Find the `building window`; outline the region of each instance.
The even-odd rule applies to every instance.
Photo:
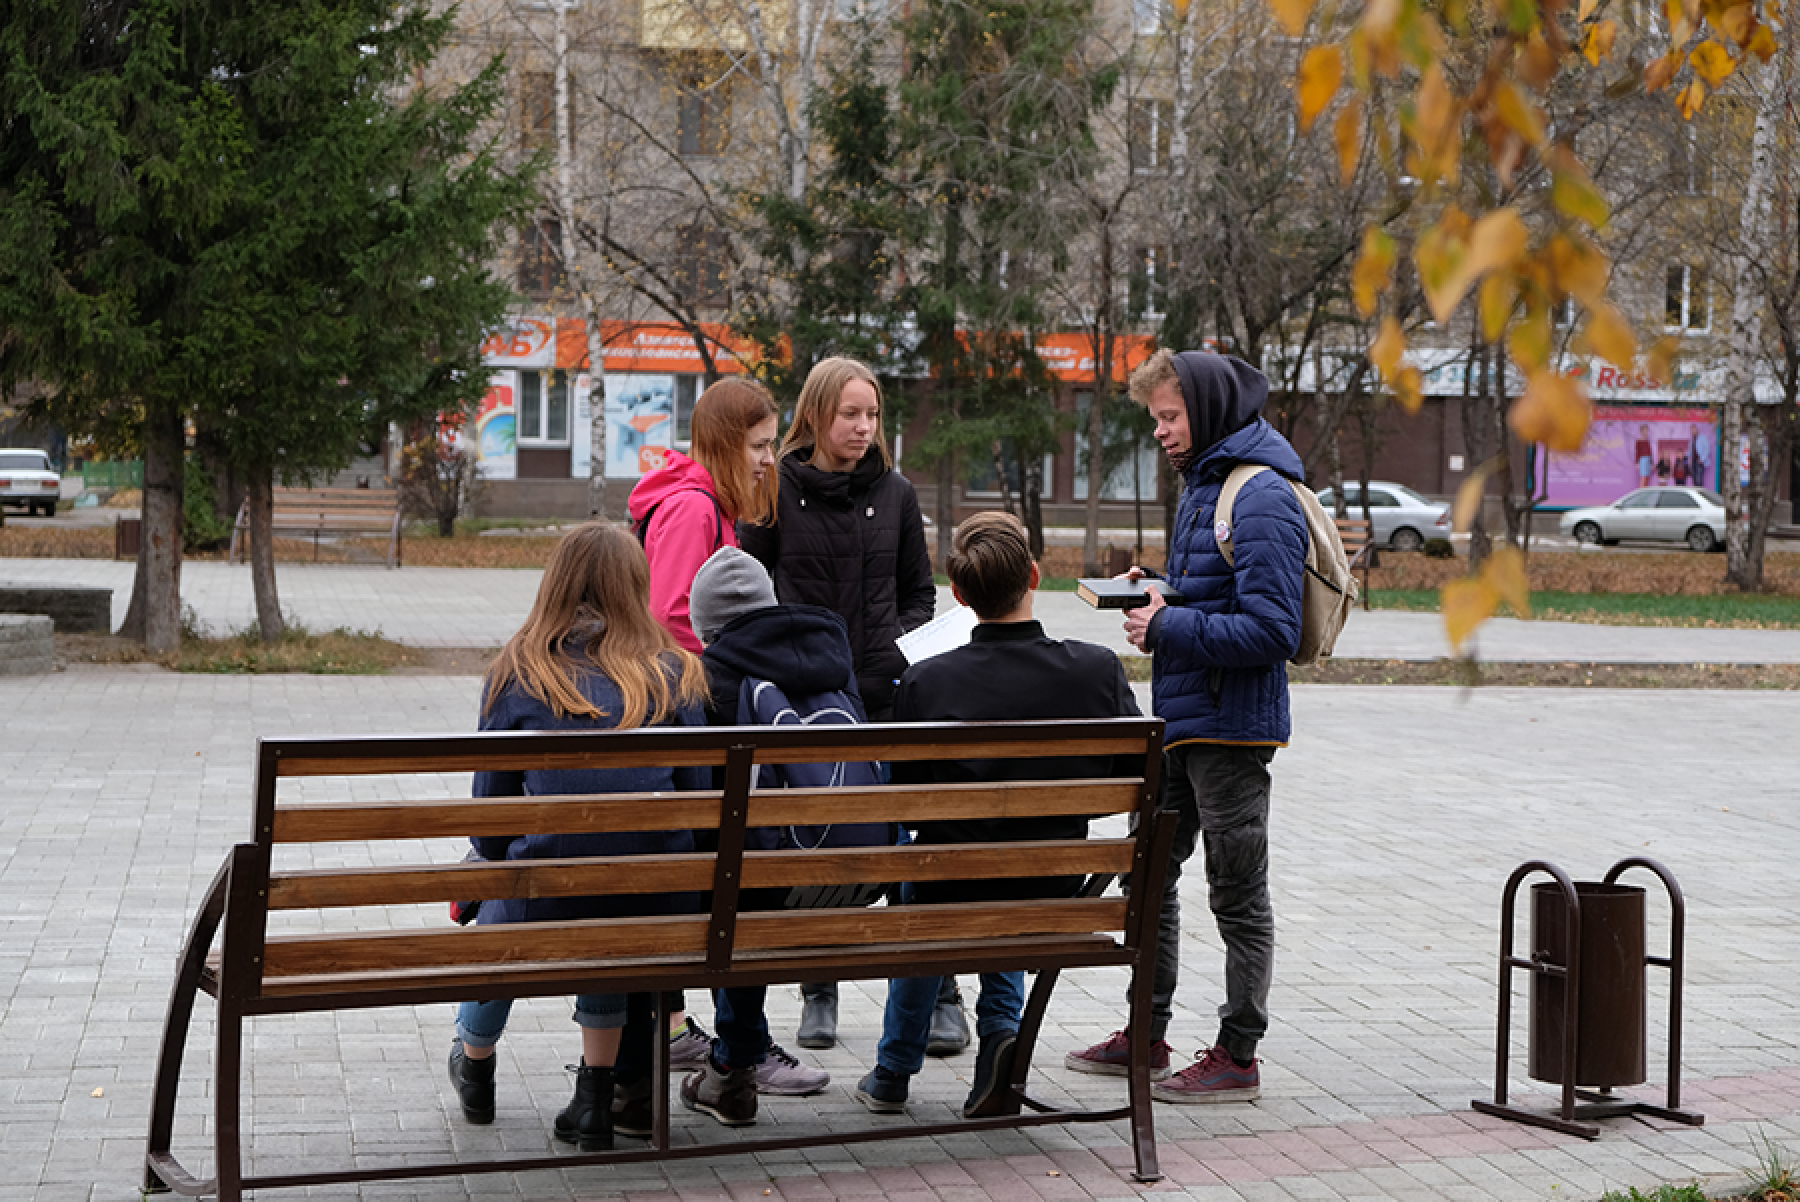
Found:
[[[680,91],[677,102],[678,136],[678,151],[684,157],[712,157],[721,154],[727,145],[730,113],[729,97],[724,85],[709,86],[699,80],[690,80]]]
[[[676,375],[674,379],[675,442],[677,446],[686,447],[691,443],[691,423],[702,377],[693,375]]]
[[[519,140],[521,148],[526,152],[555,149],[555,98],[554,75],[548,72],[521,72],[519,78],[520,102],[520,119]]]
[[[1128,280],[1128,311],[1133,320],[1160,317],[1167,309],[1168,284],[1171,273],[1168,248],[1164,247],[1140,247],[1134,249]]]
[[[991,448],[982,448],[967,452],[965,462],[965,498],[998,498],[1003,495]],[[1021,496],[1023,491],[1019,461],[1012,438],[1003,438],[1001,442],[1001,455],[1006,475],[1006,491],[1015,498]],[[1053,494],[1054,456],[1047,453],[1043,458],[1039,485],[1046,500]]]
[[[520,373],[520,388],[517,407],[517,441],[522,444],[541,444],[566,445],[569,441],[569,373],[561,370],[543,372],[527,370]]]
[[[1105,458],[1112,461],[1101,487],[1101,500],[1116,502],[1153,502],[1157,499],[1161,451],[1150,439],[1148,422],[1135,404],[1120,405],[1115,397],[1115,407],[1103,435],[1106,446]],[[1073,501],[1087,501],[1089,454],[1087,424],[1093,398],[1091,390],[1076,392],[1075,459],[1073,481]]]
[[[1128,148],[1131,167],[1140,172],[1167,171],[1169,164],[1172,122],[1172,104],[1164,100],[1132,100],[1128,108]]]
[[[682,302],[693,307],[729,307],[731,302],[729,240],[725,232],[709,227],[690,225],[675,229],[677,241],[674,280]]]
[[[1152,36],[1162,31],[1172,14],[1171,0],[1133,0],[1132,4],[1134,27],[1138,36]]]
[[[1710,300],[1706,275],[1702,269],[1690,266],[1675,266],[1668,269],[1666,295],[1666,325],[1670,330],[1691,333],[1704,332],[1710,328]]]
[[[1702,137],[1702,119],[1685,122],[1680,132],[1680,153],[1677,157],[1677,169],[1681,174],[1681,185],[1686,194],[1694,196],[1711,195],[1713,187],[1711,158],[1709,147],[1717,143],[1711,139]],[[1718,134],[1719,130],[1710,127],[1709,133]]]
[[[529,296],[547,296],[565,287],[567,279],[561,257],[561,235],[559,221],[545,218],[525,227],[520,231],[519,292]]]

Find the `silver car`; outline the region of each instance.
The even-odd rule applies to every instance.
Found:
[[[0,448],[0,505],[24,506],[28,513],[40,513],[46,516],[54,515],[60,495],[60,476],[52,468],[48,454],[42,450],[25,448]]]
[[[1609,505],[1571,509],[1560,516],[1559,529],[1587,545],[1611,545],[1623,539],[1684,542],[1696,552],[1707,552],[1724,545],[1726,514],[1722,497],[1712,490],[1692,487],[1649,487],[1632,491]]]
[[[1389,482],[1371,480],[1369,484],[1368,508],[1373,527],[1373,538],[1377,544],[1399,551],[1419,551],[1432,539],[1449,540],[1452,530],[1449,505],[1430,501],[1405,486]],[[1346,481],[1344,488],[1348,517],[1361,518],[1363,511],[1360,484]],[[1334,511],[1336,493],[1328,488],[1318,493],[1320,504],[1328,511]]]

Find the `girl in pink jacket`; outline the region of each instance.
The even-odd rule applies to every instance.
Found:
[[[631,494],[628,510],[650,562],[650,611],[683,648],[699,654],[703,646],[691,627],[688,602],[692,582],[700,566],[721,546],[737,546],[736,521],[762,522],[774,515],[779,479],[774,457],[779,412],[767,389],[752,379],[733,376],[714,383],[698,397],[692,419],[691,456],[670,450],[665,466],[643,477]]]

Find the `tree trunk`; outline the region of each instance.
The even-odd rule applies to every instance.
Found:
[[[937,570],[941,572],[947,569],[954,526],[954,514],[955,510],[953,492],[954,471],[956,455],[950,451],[946,451],[939,457],[936,467],[936,487],[935,509],[937,557]]]
[[[277,591],[273,546],[272,501],[273,474],[272,465],[259,463],[250,466],[247,472],[247,513],[251,547],[249,560],[259,635],[265,644],[272,645],[281,641],[285,628]]]
[[[1726,503],[1727,581],[1748,592],[1761,586],[1761,563],[1751,564],[1750,498],[1739,477],[1741,445],[1746,433],[1746,406],[1754,404],[1755,366],[1761,353],[1763,297],[1754,264],[1766,253],[1770,220],[1772,174],[1776,123],[1780,116],[1781,90],[1776,72],[1748,58],[1740,70],[1751,92],[1760,94],[1731,270],[1732,309],[1723,382],[1724,408],[1720,489]]]
[[[606,517],[607,485],[605,466],[607,453],[603,361],[603,343],[598,312],[590,305],[587,313],[588,367],[589,388],[588,397],[590,456],[588,490],[588,511],[590,519]]]
[[[1043,486],[1042,456],[1021,456],[1019,465],[1021,477],[1021,518],[1027,529],[1029,550],[1034,558],[1041,559],[1045,548],[1041,499]]]
[[[1465,451],[1471,464],[1482,465],[1488,460],[1482,417],[1491,394],[1490,347],[1477,337],[1469,370],[1465,374],[1465,387],[1462,405]],[[1469,537],[1468,570],[1471,575],[1475,574],[1490,552],[1492,543],[1490,533],[1486,530],[1484,513],[1486,488],[1484,483],[1482,498],[1477,504],[1470,520]],[[1476,383],[1473,396],[1469,384],[1472,376]],[[1498,370],[1504,370],[1503,361]]]
[[[140,552],[133,598],[123,634],[140,639],[149,651],[160,654],[178,651],[182,635],[180,581],[182,554],[185,427],[180,408],[164,403],[149,403],[143,429],[144,479]]]

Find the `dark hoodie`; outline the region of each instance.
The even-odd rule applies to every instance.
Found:
[[[810,605],[775,605],[752,610],[729,621],[702,654],[712,698],[706,710],[709,725],[753,724],[754,717],[737,713],[741,682],[747,677],[772,681],[792,698],[838,691],[848,693],[862,708],[843,619],[833,611]]]
[[[1260,415],[1269,393],[1266,376],[1244,362],[1205,352],[1184,352],[1174,357],[1189,420],[1192,451],[1178,463],[1185,481],[1169,555],[1168,578],[1186,603],[1160,611],[1151,628],[1154,712],[1166,721],[1166,743],[1203,742],[1248,745],[1285,745],[1290,733],[1286,663],[1299,644],[1304,567],[1309,539],[1301,507],[1288,481],[1303,479],[1302,463],[1290,444]],[[1232,518],[1235,567],[1219,552],[1214,518],[1219,492],[1232,468],[1248,462],[1274,469],[1251,478],[1237,496]]]

